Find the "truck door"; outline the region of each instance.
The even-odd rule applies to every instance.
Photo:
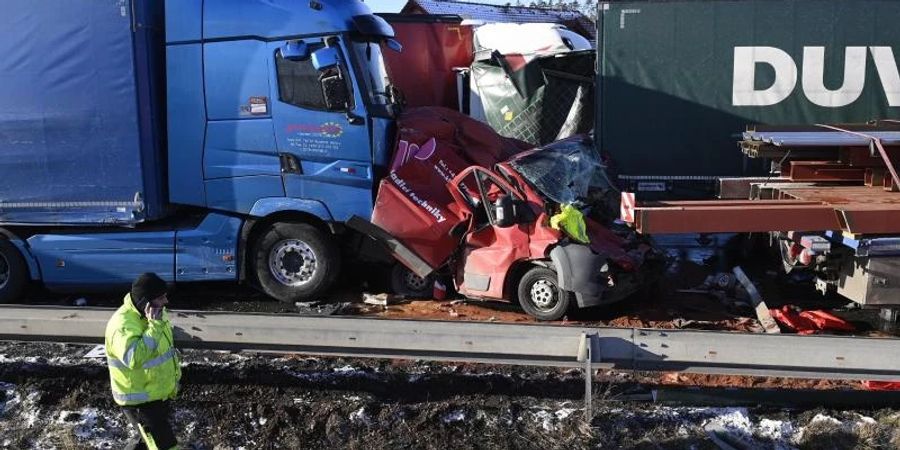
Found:
[[[365,109],[341,39],[335,36],[270,43],[273,116],[277,149],[281,158],[283,183],[287,197],[321,201],[326,206],[335,221],[345,221],[354,215],[369,217],[372,209],[373,176],[369,134]]]

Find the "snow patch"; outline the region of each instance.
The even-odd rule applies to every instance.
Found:
[[[119,435],[122,431],[122,425],[119,420],[113,417],[113,412],[108,412],[93,408],[84,408],[77,411],[60,411],[53,421],[57,429],[61,427],[70,429],[72,434],[82,443],[86,443],[91,448],[102,448],[107,449],[118,448],[121,444]]]
[[[0,417],[4,416],[8,410],[10,410],[14,407],[21,401],[16,391],[15,385],[8,383],[0,382],[0,389],[3,393],[3,400],[0,404]],[[0,355],[1,358],[4,355]]]
[[[79,357],[75,358],[69,357],[49,357],[51,358],[29,356],[25,357],[19,356],[10,357],[4,354],[0,355],[0,363],[21,363],[27,365],[32,365],[37,364],[69,367],[70,366],[80,366],[85,365],[106,366],[106,361],[93,358],[85,358]]]
[[[810,420],[809,425],[815,424],[824,423],[836,426],[841,426],[842,422],[836,418],[826,415],[820,413],[815,416]]]
[[[359,370],[349,365],[345,365],[345,366],[333,369],[333,372],[338,373],[349,373],[358,372]]]
[[[557,420],[564,420],[577,410],[572,408],[563,408],[555,412],[555,417],[556,415]]]
[[[38,406],[38,403],[40,399],[40,392],[34,391],[28,393],[24,400],[17,392],[16,394],[15,401],[11,403],[14,408],[19,410],[17,413],[17,421],[24,423],[27,428],[32,428],[39,421],[40,415],[40,410]]]
[[[746,409],[742,408],[728,409],[718,410],[715,416],[704,421],[702,427],[708,434],[713,441],[722,446],[721,440],[726,444],[740,443],[740,447],[754,448],[757,445],[753,438],[753,426]]]
[[[877,425],[878,422],[874,419],[874,418],[862,415],[857,413],[858,418],[857,419],[857,425],[861,426],[870,425]]]
[[[417,383],[421,381],[425,376],[422,374],[415,373],[417,374],[409,374],[408,377],[408,382],[411,383]]]
[[[554,416],[545,410],[541,410],[534,413],[534,419],[541,424],[542,428],[546,431],[552,431],[556,429],[556,427],[553,422]]]
[[[442,422],[446,424],[458,422],[466,420],[466,415],[465,411],[461,410],[455,410],[450,412],[443,415],[442,418]]]
[[[540,423],[541,427],[546,431],[553,431],[557,430],[560,422],[572,415],[577,410],[572,408],[562,408],[553,412],[549,410],[543,409],[533,413],[533,417],[536,422]]]
[[[725,430],[731,433],[747,436],[751,435],[752,425],[747,410],[743,408],[738,408],[731,410],[726,409],[722,411],[714,417],[707,420],[704,424],[704,428],[711,427]]]
[[[759,437],[774,441],[789,441],[793,435],[795,430],[791,423],[778,420],[773,420],[764,418],[759,421],[757,426],[756,433]]]
[[[365,405],[356,411],[350,414],[349,419],[351,422],[365,425],[366,426],[371,426],[374,422],[372,418],[367,414],[365,410]]]

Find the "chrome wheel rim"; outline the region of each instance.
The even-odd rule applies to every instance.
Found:
[[[558,292],[556,286],[547,280],[539,280],[532,284],[530,291],[530,297],[533,305],[537,308],[544,311],[552,310],[558,304]]]
[[[279,242],[273,246],[268,259],[270,272],[277,281],[284,285],[294,287],[308,284],[314,277],[318,264],[316,255],[309,245],[302,241],[294,239],[288,239]]]
[[[404,283],[406,287],[410,290],[414,292],[418,292],[423,291],[427,288],[427,282],[425,278],[420,277],[408,269],[404,269]]]

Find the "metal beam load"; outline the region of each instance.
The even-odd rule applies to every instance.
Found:
[[[698,373],[859,380],[900,380],[900,340],[829,336],[772,335],[747,333],[629,328],[603,328],[548,325],[404,320],[210,312],[173,311],[169,313],[175,328],[176,346],[187,348],[306,353],[337,356],[437,360],[544,366],[605,368],[625,370],[676,371]],[[0,340],[101,343],[106,323],[113,311],[109,309],[0,306]]]
[[[856,235],[900,234],[900,198],[895,194],[900,188],[900,174],[895,163],[900,161],[900,122],[884,120],[865,124],[794,126],[769,126],[759,125],[750,127],[739,144],[746,155],[776,157],[778,176],[763,178],[721,178],[719,185],[719,197],[726,200],[694,202],[637,202],[633,193],[622,193],[622,219],[643,233],[784,232],[790,231],[813,232],[839,231]],[[828,158],[823,160],[810,160],[815,154]]]
[[[743,136],[745,140],[758,141],[784,147],[820,147],[825,146],[864,147],[869,145],[870,140],[864,137],[832,131],[809,131],[807,132],[745,132]],[[900,132],[894,131],[892,132],[873,132],[865,134],[881,140],[886,145],[900,145]]]
[[[648,202],[632,207],[629,217],[633,219],[632,224],[638,232],[648,234],[681,233],[758,232],[777,231],[781,230],[798,231],[840,230],[843,226],[833,207],[821,202],[782,200],[720,200],[718,201],[682,201]]]

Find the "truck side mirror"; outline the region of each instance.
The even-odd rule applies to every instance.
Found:
[[[504,194],[497,198],[492,205],[494,210],[494,220],[493,225],[502,228],[506,228],[515,225],[517,222],[516,206],[513,197],[507,194]]]
[[[328,69],[333,68],[338,66],[340,62],[340,58],[336,48],[332,47],[325,47],[312,52],[312,62],[313,66],[316,70],[321,72]]]
[[[300,40],[294,41],[287,41],[280,49],[281,54],[284,59],[292,61],[298,61],[307,59],[309,56],[309,47],[304,41]]]
[[[327,109],[333,111],[340,111],[347,110],[350,103],[350,94],[345,81],[338,71],[334,69],[333,74],[325,74],[319,78],[320,80]]]

